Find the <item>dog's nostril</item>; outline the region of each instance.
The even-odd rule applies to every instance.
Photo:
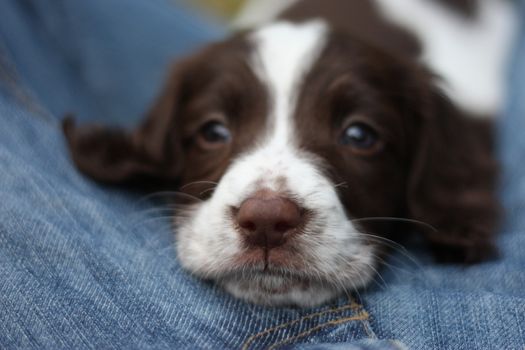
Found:
[[[295,234],[296,228],[302,223],[302,217],[300,208],[292,200],[279,196],[276,192],[266,191],[258,192],[242,203],[237,213],[236,218],[238,224],[247,243],[256,246],[263,246],[267,248],[272,248],[284,244],[289,237]]]
[[[255,231],[257,227],[256,226],[252,221],[244,221],[239,223],[239,226],[249,231]]]
[[[288,223],[284,222],[278,222],[275,226],[274,228],[276,231],[284,233],[294,228]]]

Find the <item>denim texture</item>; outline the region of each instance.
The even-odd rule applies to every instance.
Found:
[[[193,10],[175,4],[183,0],[91,0],[87,1],[73,0],[0,0],[0,37],[4,39],[11,56],[11,61],[16,63],[20,77],[27,82],[34,98],[56,117],[73,111],[79,120],[94,120],[117,124],[129,124],[140,117],[162,84],[167,68],[173,61],[173,57],[188,54],[209,41],[223,37],[225,31],[219,23],[214,23],[208,18],[197,17]]]
[[[521,33],[510,79],[511,92],[504,118],[500,120],[500,157],[504,170],[500,192],[507,214],[498,242],[500,259],[469,267],[434,264],[418,241],[393,254],[373,286],[355,296],[345,296],[316,309],[264,308],[236,300],[212,284],[199,280],[182,271],[174,250],[175,236],[170,228],[169,212],[152,196],[99,185],[82,176],[71,163],[58,122],[64,112],[73,111],[82,119],[129,125],[135,123],[159,89],[168,62],[225,33],[223,29],[167,0],[13,1],[0,0],[0,349],[198,349],[359,349],[522,349],[525,344],[525,175],[525,59],[525,27]]]

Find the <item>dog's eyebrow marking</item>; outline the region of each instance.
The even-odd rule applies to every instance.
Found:
[[[256,74],[263,83],[267,85],[273,104],[270,109],[269,119],[273,128],[270,142],[279,146],[287,146],[293,139],[292,116],[297,98],[299,85],[303,77],[311,68],[319,56],[326,42],[326,34],[328,30],[326,23],[321,20],[314,20],[305,23],[297,24],[286,22],[279,22],[263,28],[253,33],[251,39],[255,44],[255,50],[250,63]]]

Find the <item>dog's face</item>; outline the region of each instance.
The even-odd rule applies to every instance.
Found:
[[[203,199],[188,207],[176,222],[178,256],[183,266],[195,275],[215,280],[236,296],[250,301],[270,305],[293,304],[307,306],[319,304],[343,292],[366,286],[374,276],[383,250],[383,237],[390,239],[393,227],[373,218],[398,217],[420,220],[436,226],[441,232],[429,232],[428,237],[436,251],[467,260],[478,260],[490,250],[496,208],[492,189],[493,172],[490,154],[478,137],[481,131],[468,130],[471,125],[434,86],[433,76],[415,62],[390,55],[330,29],[321,20],[299,24],[277,23],[215,45],[179,64],[172,73],[169,83],[143,125],[132,134],[99,128],[77,131],[67,122],[66,131],[75,159],[81,169],[100,180],[118,182],[167,180],[178,183],[180,189]],[[201,183],[217,183],[210,191],[202,191]]]

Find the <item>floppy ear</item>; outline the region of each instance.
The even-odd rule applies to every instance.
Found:
[[[143,122],[133,131],[129,131],[101,126],[87,126],[77,127],[70,116],[63,121],[63,128],[74,162],[82,172],[96,180],[113,184],[136,182],[153,181],[171,182],[176,180],[182,166],[180,156],[180,145],[177,139],[175,122],[176,118],[181,83],[178,70],[173,70],[167,84]]]
[[[408,187],[408,208],[412,218],[432,224],[438,232],[428,232],[428,239],[438,260],[445,261],[475,262],[486,259],[494,255],[493,236],[497,228],[499,209],[496,193],[496,181],[497,167],[493,152],[492,125],[486,120],[474,119],[464,114],[430,82],[420,92],[421,103],[418,117],[411,171]]]

